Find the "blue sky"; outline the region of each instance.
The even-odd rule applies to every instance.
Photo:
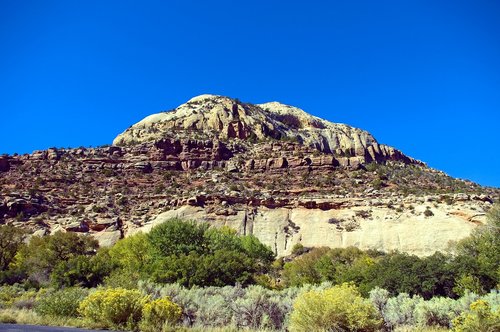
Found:
[[[453,176],[472,180],[484,185],[500,187],[499,119],[500,113],[500,1],[398,1],[188,1],[56,1],[0,0],[0,153],[25,153],[54,146],[61,147],[95,146],[109,144],[118,133],[149,114],[174,108],[194,96],[205,93],[225,95],[254,103],[278,101],[300,107],[316,116],[368,130],[382,143],[394,146],[405,153]]]

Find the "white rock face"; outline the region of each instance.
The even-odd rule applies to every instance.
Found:
[[[193,98],[171,111],[150,115],[120,134],[114,139],[113,144],[122,145],[159,139],[163,137],[180,135],[191,136],[195,133],[222,138],[238,138],[243,139],[253,136],[262,139],[270,137],[277,138],[283,137],[292,138],[325,152],[330,153],[347,150],[363,154],[366,148],[377,143],[373,136],[368,132],[342,124],[333,123],[311,115],[298,108],[274,102],[257,105],[245,104],[227,97],[212,95],[202,95]]]
[[[335,123],[313,116],[298,108],[276,102],[271,102],[257,105],[269,113],[274,118],[286,117],[291,115],[298,119],[301,125],[299,128],[288,127],[284,129],[286,136],[296,136],[301,138],[304,144],[317,147],[320,151],[329,152],[333,152],[338,149],[352,149],[355,151],[363,151],[369,146],[377,143],[374,137],[366,131],[348,126],[349,125]]]
[[[484,222],[484,214],[478,213],[479,207],[467,204],[450,206],[445,204],[431,207],[434,216],[426,217],[424,213],[428,205],[422,203],[400,212],[385,206],[359,206],[354,208],[325,210],[300,208],[282,208],[270,209],[262,207],[252,211],[238,211],[236,215],[226,216],[209,215],[202,207],[185,206],[159,214],[150,224],[139,229],[146,232],[156,225],[175,217],[192,220],[206,221],[218,226],[228,226],[238,230],[240,234],[253,234],[276,252],[278,256],[290,255],[294,244],[299,243],[307,247],[322,247],[343,248],[354,246],[363,249],[373,249],[387,252],[395,250],[423,256],[431,255],[436,251],[446,251],[451,242],[455,242],[468,236],[478,223]],[[337,221],[343,221],[352,226],[351,230],[339,229]]]

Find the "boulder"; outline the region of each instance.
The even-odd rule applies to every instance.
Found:
[[[99,245],[99,247],[110,247],[117,243],[121,238],[122,236],[121,231],[118,230],[114,231],[102,231],[91,235],[98,241]]]

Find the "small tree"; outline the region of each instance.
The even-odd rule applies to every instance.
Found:
[[[3,271],[7,270],[9,266],[13,261],[16,254],[20,248],[22,246],[27,234],[24,230],[8,225],[0,226],[0,270]]]

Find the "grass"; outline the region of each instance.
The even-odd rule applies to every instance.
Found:
[[[42,325],[50,326],[73,327],[96,329],[102,328],[103,327],[95,324],[95,323],[85,319],[68,317],[46,316],[41,316],[32,310],[8,308],[10,309],[0,309],[0,323],[17,324]]]

